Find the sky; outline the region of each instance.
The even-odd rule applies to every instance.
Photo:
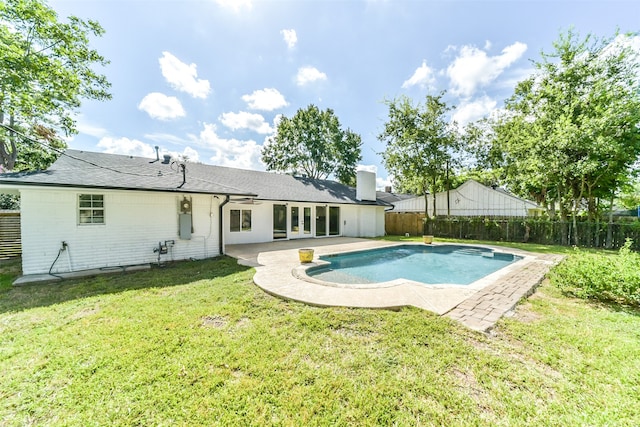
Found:
[[[111,63],[100,70],[112,84],[110,101],[84,101],[76,116],[79,133],[66,142],[73,149],[155,157],[155,145],[162,154],[184,155],[192,161],[246,169],[266,170],[259,157],[264,142],[273,135],[280,116],[290,117],[310,104],[333,110],[344,129],[350,129],[363,137],[361,168],[376,172],[378,189],[391,184],[380,154],[386,147],[378,139],[389,112],[384,102],[405,95],[416,103],[446,90],[445,101],[452,107],[450,119],[461,125],[481,118],[502,107],[518,82],[531,74],[541,52],[551,52],[558,35],[572,28],[582,36],[612,37],[616,31],[633,32],[640,31],[640,1],[522,1],[298,0],[49,0],[62,21],[70,15],[98,21],[107,32],[100,38],[91,38],[91,45]]]

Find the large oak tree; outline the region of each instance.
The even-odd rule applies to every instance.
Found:
[[[609,39],[581,38],[571,30],[555,41],[552,53],[543,53],[541,61],[535,62],[536,72],[529,78],[517,84],[514,95],[506,102],[506,111],[494,126],[495,136],[492,158],[505,173],[504,177],[512,190],[521,195],[534,198],[552,208],[558,205],[560,219],[572,218],[574,225],[579,211],[586,210],[591,218],[596,218],[599,200],[612,200],[629,175],[640,154],[640,86],[638,54],[630,45],[628,36],[620,35]]]
[[[310,105],[305,109],[299,109],[292,118],[282,117],[277,126],[276,133],[264,146],[262,150],[262,160],[268,170],[290,173],[299,173],[314,179],[325,179],[332,174],[340,182],[350,185],[354,185],[357,164],[361,159],[361,136],[348,129],[342,129],[338,119],[333,110],[329,109],[322,111],[314,105]]]
[[[436,216],[436,193],[443,188],[448,169],[454,162],[459,143],[455,124],[450,123],[448,115],[451,108],[443,100],[444,92],[436,96],[428,95],[423,104],[415,104],[406,96],[385,102],[389,108],[389,116],[378,139],[387,145],[382,155],[384,166],[393,178],[396,188],[400,191],[425,196],[425,218],[430,219],[427,209],[428,193],[433,196],[433,216]]]

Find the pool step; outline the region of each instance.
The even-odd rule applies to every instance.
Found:
[[[488,257],[492,257],[494,252],[490,251],[481,249],[471,248],[460,248],[462,249],[457,249],[453,252],[464,254],[473,255],[479,255]]]

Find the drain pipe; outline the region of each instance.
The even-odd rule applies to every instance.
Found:
[[[219,254],[223,256],[223,237],[224,233],[223,224],[223,208],[230,200],[230,196],[226,194],[225,200],[220,204],[219,209]]]

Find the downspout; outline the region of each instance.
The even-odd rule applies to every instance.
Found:
[[[226,194],[225,200],[220,204],[219,209],[219,254],[223,256],[223,237],[224,233],[223,226],[223,208],[230,200],[230,196]]]

